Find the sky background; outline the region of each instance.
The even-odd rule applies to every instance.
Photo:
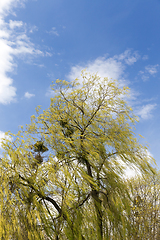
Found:
[[[5,132],[9,130],[13,133],[17,133],[20,125],[24,125],[30,122],[30,116],[35,114],[35,107],[40,104],[44,110],[49,107],[51,94],[50,87],[51,83],[57,79],[71,80],[79,76],[82,69],[87,68],[87,72],[96,73],[100,76],[116,79],[126,84],[131,90],[129,102],[133,109],[135,114],[139,116],[139,122],[136,126],[136,132],[144,136],[143,142],[149,143],[149,150],[157,162],[158,168],[160,168],[160,159],[159,155],[160,141],[160,28],[160,0],[114,0],[110,1],[104,0],[66,0],[0,0],[0,137],[3,137]]]

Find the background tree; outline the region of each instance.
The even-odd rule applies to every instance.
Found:
[[[72,82],[57,80],[56,86],[52,86],[55,96],[51,100],[50,107],[42,113],[37,109],[38,116],[31,116],[31,124],[27,125],[26,130],[21,129],[16,135],[10,134],[12,138],[7,140],[3,145],[4,151],[4,155],[1,164],[1,180],[3,183],[1,189],[1,206],[6,208],[6,211],[1,211],[2,221],[7,222],[11,211],[13,231],[9,231],[10,225],[6,223],[5,232],[0,233],[2,237],[6,235],[11,236],[16,235],[16,238],[21,239],[21,233],[23,229],[27,234],[25,239],[91,239],[95,240],[110,239],[125,239],[130,229],[130,222],[128,217],[130,213],[130,197],[127,186],[124,180],[124,164],[138,168],[140,172],[147,174],[153,171],[149,163],[152,160],[145,154],[146,148],[140,145],[134,134],[133,129],[136,119],[124,99],[128,91],[128,88],[119,86],[117,82],[106,78],[102,79],[96,75],[90,75],[83,71],[82,76],[83,81],[79,83],[77,79]],[[41,154],[46,151],[45,156]]]
[[[156,172],[149,177],[149,176],[145,177],[141,177],[135,178],[130,180],[132,187],[132,192],[131,197],[132,195],[131,213],[130,217],[131,225],[133,230],[130,236],[128,237],[131,239],[139,239],[144,240],[149,239],[158,240],[160,231],[159,225],[160,219],[160,186],[159,188],[160,180],[160,176],[158,172]]]

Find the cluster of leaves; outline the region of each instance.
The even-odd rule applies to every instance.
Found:
[[[102,79],[95,75],[90,75],[83,72],[81,85],[77,80],[71,82],[57,80],[55,92],[55,97],[51,99],[50,107],[41,114],[37,108],[38,117],[32,115],[31,122],[25,129],[21,129],[16,135],[10,134],[10,138],[3,143],[4,153],[0,166],[0,179],[1,183],[0,194],[1,217],[0,234],[1,239],[67,239],[99,240],[106,239],[126,239],[131,230],[131,221],[129,217],[131,212],[131,197],[124,176],[124,166],[128,165],[139,169],[140,174],[150,174],[153,170],[150,164],[151,159],[145,154],[146,148],[140,145],[133,132],[133,126],[136,120],[130,108],[124,100],[124,96],[128,93],[128,88],[120,88],[117,82],[106,78]]]

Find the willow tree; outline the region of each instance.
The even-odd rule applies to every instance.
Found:
[[[99,240],[106,239],[125,239],[131,229],[128,217],[130,210],[130,197],[124,179],[125,166],[134,167],[143,173],[150,173],[152,169],[149,163],[151,159],[145,154],[146,148],[140,145],[134,134],[134,126],[136,119],[125,100],[124,100],[129,88],[119,86],[117,82],[107,78],[103,79],[97,76],[82,72],[82,79],[71,82],[59,80],[52,87],[54,94],[49,108],[41,113],[37,107],[37,115],[31,117],[31,123],[14,135],[10,133],[10,138],[3,143],[4,153],[1,163],[1,220],[2,224],[1,239],[10,239],[10,235],[14,239],[87,239]]]

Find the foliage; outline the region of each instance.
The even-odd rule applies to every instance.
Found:
[[[131,209],[130,220],[130,224],[132,227],[132,232],[130,236],[129,235],[129,239],[140,239],[142,240],[151,239],[155,240],[159,239],[160,235],[159,221],[160,213],[160,185],[160,177],[158,172],[156,172],[151,175],[146,177],[140,177],[132,179],[130,181],[132,185],[132,195],[131,193],[132,199]]]
[[[0,166],[1,176],[1,189],[0,193],[1,205],[1,228],[0,235],[1,239],[87,239],[99,240],[106,239],[125,239],[130,229],[130,222],[128,218],[130,214],[130,195],[124,177],[124,166],[128,165],[139,169],[142,174],[150,174],[152,170],[150,163],[151,159],[145,154],[146,148],[140,145],[133,132],[136,119],[124,99],[128,91],[127,87],[120,87],[117,82],[107,78],[101,79],[96,75],[92,75],[82,72],[82,81],[76,80],[72,82],[57,80],[56,85],[52,86],[55,96],[51,100],[50,107],[42,113],[37,107],[37,116],[31,116],[31,124],[27,125],[25,131],[22,127],[18,134],[10,134],[11,138],[3,143],[4,153]]]

